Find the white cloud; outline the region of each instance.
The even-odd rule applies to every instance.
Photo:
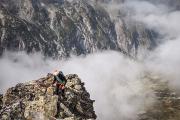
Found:
[[[180,85],[180,51],[180,46],[179,48],[180,42],[180,38],[174,40],[170,40],[161,45],[152,53],[151,54],[145,61],[145,65],[149,67],[147,68],[157,74],[159,74],[165,79],[163,80],[168,80],[170,87],[177,90],[178,94],[180,91],[179,87]]]
[[[42,77],[42,75],[46,75],[43,73],[46,73],[51,70],[54,68],[52,67],[58,67],[58,63],[56,63],[56,66],[52,63],[48,63],[50,62],[47,60],[43,60],[43,58],[39,53],[30,55],[25,54],[25,52],[13,53],[8,52],[4,54],[4,55],[0,60],[0,83],[1,81],[0,88],[1,86],[0,92],[1,92],[10,87],[13,86],[19,82],[23,82],[34,79],[37,79],[37,77]]]
[[[1,86],[1,92],[9,87],[14,85],[20,82],[24,82],[28,80],[37,79],[43,75],[45,76],[47,73],[52,71],[58,68],[62,70],[65,74],[74,73],[78,74],[81,79],[85,82],[85,86],[90,93],[91,94],[91,98],[96,100],[95,105],[95,109],[99,119],[107,120],[112,119],[123,119],[134,120],[136,115],[143,109],[145,105],[151,104],[152,100],[152,95],[151,90],[145,88],[143,84],[140,80],[141,74],[143,71],[143,67],[139,64],[134,61],[124,57],[123,55],[117,52],[109,51],[104,52],[92,54],[85,57],[73,57],[68,60],[58,61],[48,59],[44,60],[40,54],[28,55],[22,52],[18,53],[6,53],[2,59],[0,59],[0,78],[3,83]]]

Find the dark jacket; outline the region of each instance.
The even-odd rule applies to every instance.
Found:
[[[63,73],[60,71],[57,76],[56,74],[54,77],[54,82],[59,82],[57,83],[64,84],[65,85],[67,81]]]

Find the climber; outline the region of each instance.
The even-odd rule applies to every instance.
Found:
[[[55,70],[53,74],[54,75],[54,79],[53,84],[56,83],[56,94],[63,93],[64,93],[65,85],[67,81],[62,71]]]

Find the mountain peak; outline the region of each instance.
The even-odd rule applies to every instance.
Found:
[[[52,85],[53,81],[54,78],[52,74],[48,74],[46,77],[36,80],[25,83],[21,83],[16,85],[15,87],[9,88],[2,98],[1,94],[0,101],[0,119],[29,119],[27,120],[36,119],[44,120],[49,119],[66,119],[70,120],[79,119],[96,119],[96,115],[94,111],[93,104],[94,101],[90,99],[90,95],[86,90],[84,86],[84,83],[82,83],[79,77],[75,74],[66,75],[67,81],[66,87],[64,93],[55,94],[55,86]]]

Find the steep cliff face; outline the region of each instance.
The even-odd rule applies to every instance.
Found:
[[[3,98],[1,94],[0,99],[0,119],[5,120],[9,120],[13,119],[18,120],[30,120],[34,119],[45,120],[53,120],[57,119],[72,120],[82,120],[92,119],[90,120],[96,119],[96,115],[93,109],[93,103],[94,101],[90,99],[90,95],[89,94],[86,90],[84,86],[84,82],[83,84],[80,79],[77,75],[72,74],[66,76],[67,80],[66,88],[64,94],[63,93],[55,94],[55,88],[52,84],[53,80],[53,75],[49,74],[48,76],[31,82],[17,84],[16,86],[9,89],[7,91],[3,96]]]
[[[136,56],[137,52],[139,48],[150,49],[156,44],[154,40],[156,36],[155,32],[146,28],[145,26],[137,24],[132,27],[128,25],[133,23],[126,20],[121,13],[117,15],[115,19],[110,18],[110,14],[107,12],[106,7],[102,7],[101,3],[97,3],[92,0],[91,1],[85,0],[73,0],[70,2],[66,0],[18,0],[20,1],[12,0],[0,0],[0,40],[0,55],[6,50],[11,50],[15,51],[24,50],[28,52],[28,53],[38,51],[42,52],[46,56],[54,57],[55,58],[64,56],[68,56],[72,53],[78,55],[91,53],[100,50],[105,50],[109,49],[114,50],[118,50],[124,53],[129,55]]]
[[[151,50],[155,48],[156,47],[158,42],[156,40],[158,36],[158,33],[152,30],[145,27],[146,26],[142,24],[137,22],[131,21],[127,21],[127,19],[119,17],[118,16],[115,20],[115,26],[117,34],[117,36],[118,46],[124,50],[122,51],[124,51],[130,55],[135,57],[136,55],[137,57],[138,52],[141,51]]]
[[[115,28],[113,23],[112,23],[108,14],[103,8],[98,7],[94,7],[85,0],[76,0],[71,2],[60,0],[18,0],[20,1],[12,0],[8,1],[4,0],[0,2],[0,34],[1,42],[0,47],[1,55],[3,50],[24,50],[28,52],[40,51],[47,56],[58,57],[65,56],[69,56],[71,53],[79,55],[80,54],[85,54],[99,50],[107,49],[111,49],[118,50],[120,49],[117,43],[116,34]]]
[[[154,49],[157,45],[158,43],[157,38],[160,37],[159,33],[156,31],[148,27],[148,26],[141,22],[133,18],[135,15],[136,14],[132,8],[127,6],[129,0],[98,0],[100,1],[96,3],[106,8],[115,26],[115,30],[117,35],[118,46],[126,53],[127,53],[132,56],[136,57],[137,53],[140,51],[145,51]]]

